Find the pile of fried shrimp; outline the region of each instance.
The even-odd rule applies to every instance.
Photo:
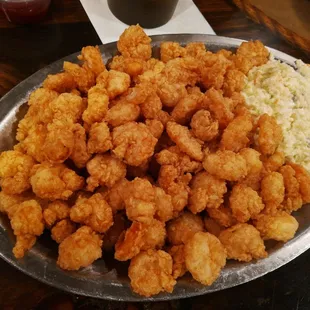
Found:
[[[17,241],[12,251],[17,259],[22,258],[45,230],[49,230],[52,239],[59,244],[57,265],[64,270],[78,270],[105,256],[110,250],[117,261],[130,261],[128,272],[133,292],[147,297],[163,292],[172,292],[178,278],[189,272],[196,281],[208,286],[218,278],[228,259],[246,262],[267,257],[264,241],[270,239],[285,242],[293,238],[299,224],[291,214],[310,201],[310,175],[303,167],[288,161],[278,147],[283,138],[282,130],[274,118],[266,114],[254,119],[248,110],[241,94],[248,71],[269,61],[269,52],[260,41],[243,42],[235,53],[224,49],[214,53],[207,50],[204,43],[194,42],[183,47],[175,42],[162,42],[160,49],[160,59],[152,58],[151,40],[137,24],[126,29],[117,41],[118,55],[105,64],[98,47],[85,46],[78,57],[79,64],[64,61],[63,72],[47,76],[41,87],[32,92],[28,101],[28,111],[18,125],[14,149],[2,152],[0,156],[0,211],[7,215]]]

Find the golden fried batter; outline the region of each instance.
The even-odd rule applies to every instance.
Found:
[[[88,226],[98,233],[105,233],[113,224],[113,218],[112,209],[104,199],[101,193],[97,193],[86,199],[82,198],[77,200],[75,204],[70,211],[70,219],[74,222],[83,224]]]
[[[125,200],[126,213],[128,218],[132,221],[136,221],[144,223],[149,223],[152,221],[156,211],[155,198],[155,194],[154,189],[151,183],[147,180],[139,178],[135,178],[134,180],[129,183],[126,189]]]
[[[152,134],[146,125],[142,123],[130,122],[125,124],[118,127],[114,128],[112,133],[113,153],[119,158],[123,160],[128,164],[134,166],[138,166],[145,162],[149,158],[153,155],[155,146],[157,142],[157,140]]]
[[[150,43],[151,39],[146,35],[144,31],[139,25],[134,25],[136,26],[131,26],[126,29],[122,34],[119,39],[117,43],[117,47],[120,53],[125,57],[131,57],[140,59],[147,60],[151,57],[152,52]]]
[[[195,280],[205,285],[211,285],[218,277],[222,268],[226,265],[226,250],[218,239],[213,235],[209,233],[205,232],[196,232],[187,242],[184,247],[185,261],[186,266],[189,271]]]
[[[29,179],[31,170],[35,163],[35,161],[29,156],[22,153],[18,151],[6,151],[1,153],[0,158],[0,184],[3,191],[8,194],[12,195],[16,194],[20,194],[27,190],[31,187]]]
[[[192,213],[185,211],[178,217],[174,219],[167,224],[167,236],[170,243],[174,245],[186,244],[189,239],[197,232],[204,232],[204,227],[203,222],[200,216],[192,214]]]
[[[148,250],[140,253],[135,257],[131,260],[130,265],[128,271],[128,275],[131,281],[131,286],[134,292],[143,296],[147,297],[158,294],[162,291],[170,292],[171,293],[176,282],[172,276],[172,266],[173,264],[171,256],[167,253],[161,250],[156,251],[154,250]]]
[[[265,206],[262,201],[262,199],[255,190],[250,187],[244,185],[238,184],[233,187],[229,199],[229,201],[233,216],[240,222],[243,223],[247,222],[250,218],[254,218],[263,210]]]
[[[63,164],[51,164],[45,163],[36,165],[32,168],[30,181],[32,188],[33,192],[39,197],[43,199],[55,200],[59,199],[66,200],[76,191],[82,188],[84,184],[84,179],[76,174],[73,170],[69,169]]]
[[[91,125],[89,132],[89,137],[87,143],[87,151],[89,154],[100,153],[104,153],[111,149],[112,147],[112,141],[110,131],[108,126],[106,122],[102,122],[98,123],[96,122]]]
[[[258,230],[254,226],[244,223],[240,223],[220,232],[219,239],[224,246],[227,252],[227,258],[230,259],[235,259],[235,260],[248,262],[254,259],[264,258],[268,255],[265,249],[264,243],[262,239]]]
[[[217,178],[211,175],[206,172],[198,172],[193,178],[190,185],[191,189],[189,200],[189,204],[188,207],[191,212],[195,214],[201,212],[207,208],[218,208],[224,202],[223,197],[227,190],[225,181]]]
[[[279,211],[273,214],[260,214],[254,222],[255,227],[259,230],[263,239],[266,240],[271,239],[285,242],[293,238],[297,230],[299,225],[296,219],[292,216],[283,211]]]
[[[62,241],[59,246],[59,254],[58,258],[57,263],[62,269],[69,270],[78,270],[83,267],[86,267],[102,256],[102,252],[101,248],[102,242],[100,238],[91,228],[86,226],[82,226],[82,227]]]
[[[231,151],[225,150],[220,150],[214,153],[207,154],[203,162],[203,166],[206,171],[217,178],[226,180],[231,181],[237,181],[243,179],[247,174],[247,167],[245,159],[239,154],[237,154]]]
[[[86,181],[87,183],[87,189],[90,191],[94,191],[94,189],[100,185],[103,186],[111,187],[120,180],[125,177],[126,173],[126,166],[123,162],[116,158],[108,154],[98,154],[90,160],[86,165],[89,176]]]

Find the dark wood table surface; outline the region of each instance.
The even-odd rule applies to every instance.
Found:
[[[218,310],[225,309],[303,310],[310,309],[310,250],[292,262],[276,271],[252,282],[227,290],[203,296],[170,302],[150,303],[131,303],[111,302],[72,295],[48,286],[37,281],[15,269],[0,259],[0,309],[132,309],[201,309]],[[53,0],[52,5],[46,18],[41,24],[24,26],[13,25],[7,21],[4,15],[0,13],[0,97],[21,81],[48,64],[65,56],[80,50],[82,46],[100,44],[100,40],[81,5],[79,0]],[[234,6],[230,0],[193,0],[218,35],[247,39],[258,39],[269,46],[280,50],[310,63],[310,57],[301,50],[292,46],[262,26],[255,24]]]

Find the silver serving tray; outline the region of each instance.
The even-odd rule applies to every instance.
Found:
[[[8,220],[4,215],[0,215],[0,257],[24,273],[40,281],[53,286],[76,294],[105,299],[124,301],[156,301],[182,298],[214,292],[248,282],[276,269],[291,261],[310,247],[310,207],[304,207],[295,214],[300,226],[294,239],[286,243],[267,243],[269,255],[266,259],[245,263],[229,261],[216,282],[211,286],[207,287],[199,284],[188,276],[180,278],[172,294],[163,293],[151,298],[140,297],[131,291],[127,272],[128,264],[114,261],[112,257],[104,253],[103,258],[97,261],[92,265],[77,272],[70,272],[62,270],[56,266],[57,252],[57,246],[46,234],[40,237],[33,249],[28,252],[23,259],[17,260],[12,253],[15,239]],[[15,87],[0,100],[0,152],[12,148],[15,142],[15,134],[17,123],[24,115],[26,111],[26,102],[29,95],[35,88],[39,87],[48,74],[57,73],[62,70],[63,61],[77,62],[76,56],[80,53],[75,53],[52,64],[37,72]],[[176,41],[182,44],[198,41],[204,42],[209,50],[216,51],[223,48],[233,50],[241,44],[242,40],[201,34],[173,34],[169,35],[160,35],[152,37],[154,56],[159,57],[159,46],[162,41]],[[100,47],[105,62],[116,54],[116,43],[110,43]],[[286,54],[270,48],[276,58],[293,66],[296,59]]]

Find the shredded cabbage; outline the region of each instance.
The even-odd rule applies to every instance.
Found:
[[[242,93],[245,97],[246,103],[251,112],[257,117],[265,113],[275,117],[279,125],[282,127],[284,138],[280,148],[288,159],[302,165],[310,172],[310,67],[300,60],[296,61],[297,70],[290,66],[272,58],[267,63],[261,66],[251,69],[246,80],[246,85]]]

